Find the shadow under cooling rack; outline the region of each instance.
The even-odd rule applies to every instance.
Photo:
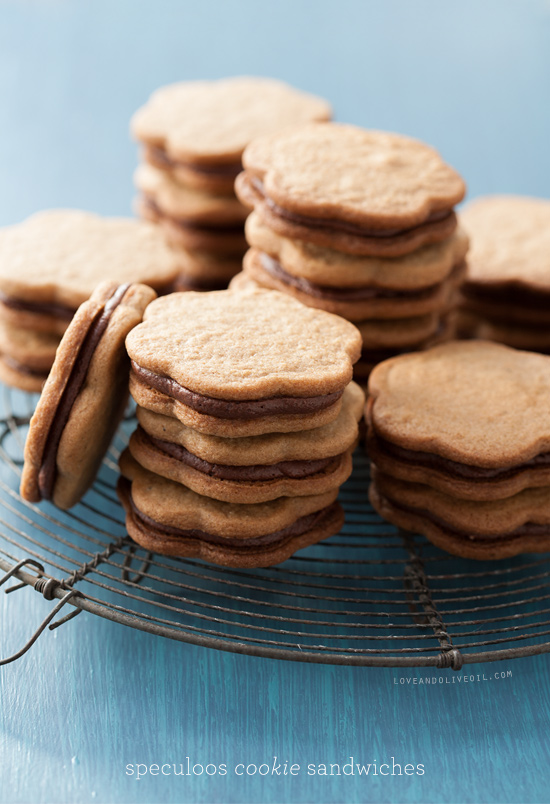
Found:
[[[341,490],[340,499],[346,511],[346,523],[339,535],[301,551],[282,564],[268,569],[238,570],[211,565],[201,561],[152,555],[134,545],[125,532],[123,511],[116,498],[117,460],[133,424],[129,418],[118,431],[93,488],[71,512],[61,512],[50,504],[32,505],[23,501],[18,493],[24,439],[36,397],[3,388],[0,412],[0,571],[0,583],[20,581],[6,588],[8,592],[29,585],[55,603],[48,617],[25,647],[5,663],[21,656],[47,625],[53,629],[84,610],[150,633],[213,648],[265,657],[348,665],[460,667],[464,664],[539,654],[550,650],[550,555],[527,555],[496,563],[461,560],[443,553],[421,537],[402,532],[382,520],[367,503],[368,463],[364,453],[357,451],[353,475]],[[52,623],[63,606],[65,616]]]

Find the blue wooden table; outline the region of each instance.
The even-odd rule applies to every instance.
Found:
[[[429,802],[550,802],[550,690],[548,657],[468,668],[458,673],[329,667],[286,663],[210,651],[165,640],[83,614],[76,621],[43,636],[20,662],[0,669],[0,803],[52,804],[58,802]],[[494,191],[550,195],[550,4],[548,0],[442,3],[432,0],[386,2],[281,0],[275,5],[250,0],[148,3],[137,0],[3,2],[0,6],[0,225],[12,223],[43,207],[74,206],[109,214],[129,214],[136,152],[127,134],[128,118],[154,88],[171,80],[250,73],[272,75],[332,99],[338,119],[415,135],[437,146],[468,181],[471,196]],[[0,598],[0,658],[17,651],[52,605],[27,589]],[[239,775],[241,764],[269,767],[267,775]],[[382,775],[379,766],[400,763],[403,775]],[[319,775],[320,765],[339,764],[341,775]],[[369,775],[357,775],[356,764],[371,765]],[[285,764],[301,768],[284,776]]]

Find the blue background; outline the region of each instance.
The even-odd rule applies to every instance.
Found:
[[[550,777],[548,657],[468,669],[468,674],[512,670],[512,677],[477,682],[416,686],[398,683],[427,673],[300,665],[223,654],[158,639],[85,615],[55,632],[45,634],[22,662],[0,669],[0,802],[269,802],[354,801],[548,802]],[[0,2],[0,224],[12,223],[43,207],[76,206],[107,214],[129,214],[136,152],[128,137],[128,118],[156,86],[175,80],[242,74],[273,75],[332,100],[338,120],[411,134],[434,144],[468,180],[470,196],[500,191],[548,196],[550,185],[550,4],[549,0],[445,2],[425,0],[387,2],[278,0],[277,4],[244,0],[191,2],[96,0],[92,2],[44,2]],[[138,781],[124,774],[127,763],[200,762],[264,762],[275,756],[297,763],[388,760],[425,765],[424,777],[299,777],[282,779],[151,777]],[[51,606],[28,589],[0,600],[0,656],[17,650]]]

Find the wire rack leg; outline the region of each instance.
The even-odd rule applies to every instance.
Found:
[[[8,664],[20,658],[31,648],[41,634],[57,614],[71,598],[79,593],[75,590],[69,590],[57,603],[43,621],[29,640],[18,652],[7,658],[0,660],[0,666]],[[76,611],[80,612],[80,608]],[[67,618],[62,618],[66,621]],[[5,577],[3,580],[7,580]]]

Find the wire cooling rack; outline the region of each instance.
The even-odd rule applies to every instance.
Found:
[[[368,463],[364,453],[357,451],[353,475],[341,490],[340,498],[346,512],[346,525],[337,536],[301,551],[282,564],[265,570],[238,570],[220,567],[197,560],[176,559],[151,554],[133,544],[125,531],[123,511],[116,498],[117,460],[135,423],[129,416],[118,431],[94,486],[79,505],[66,514],[47,503],[37,506],[26,503],[18,494],[23,445],[36,397],[3,388],[0,409],[0,583],[9,592],[29,586],[54,602],[48,616],[18,653],[0,661],[6,663],[22,656],[47,626],[55,628],[85,611],[153,634],[212,648],[265,657],[332,664],[397,667],[416,666],[460,669],[464,664],[499,660],[550,652],[550,555],[527,555],[496,563],[466,561],[449,556],[418,536],[401,532],[383,521],[367,503]],[[62,608],[70,612],[55,621]]]

